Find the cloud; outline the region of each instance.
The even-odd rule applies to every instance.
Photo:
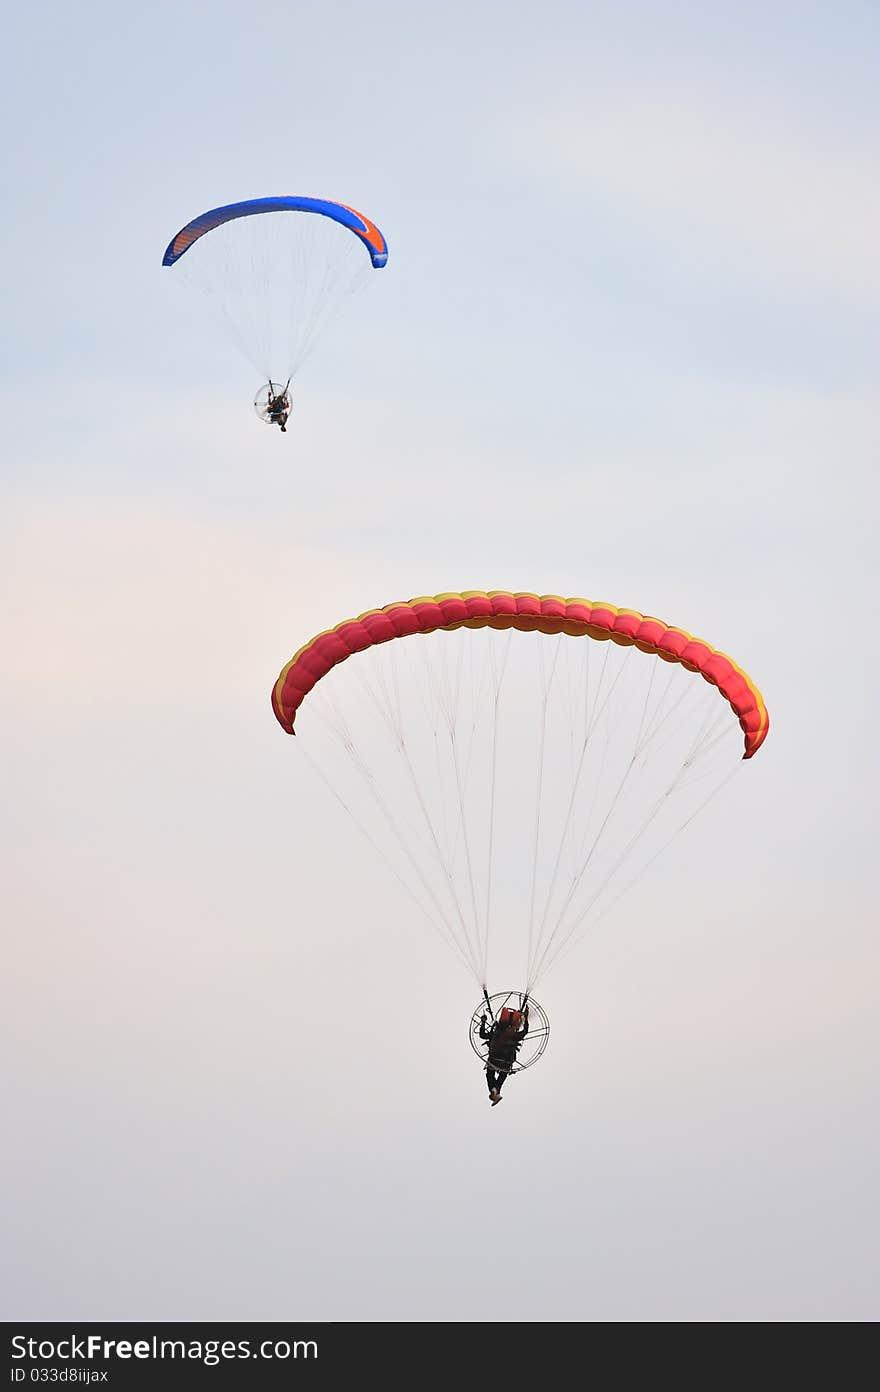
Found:
[[[671,72],[668,83],[646,80],[601,81],[561,94],[523,120],[508,122],[492,138],[515,170],[556,186],[566,198],[588,197],[630,220],[641,237],[649,238],[696,268],[724,270],[749,279],[863,302],[880,300],[880,274],[875,250],[880,232],[880,191],[876,178],[878,149],[815,120],[805,104],[795,112],[752,92],[677,80]]]
[[[263,533],[252,535],[234,525],[159,513],[60,511],[27,515],[21,521],[4,556],[2,583],[8,606],[0,666],[7,707],[12,702],[43,720],[59,721],[75,707],[99,707],[109,702],[136,710],[156,704],[193,709],[215,700],[222,685],[224,703],[252,700],[254,683],[264,673],[267,703],[270,683],[290,653],[341,601],[337,596],[351,563],[331,549],[285,546]]]

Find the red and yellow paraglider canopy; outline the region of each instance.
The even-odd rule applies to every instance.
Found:
[[[319,634],[304,645],[284,667],[273,689],[272,705],[279,722],[288,733],[293,733],[296,713],[303,700],[319,680],[342,661],[373,646],[409,636],[465,628],[506,629],[612,641],[621,646],[631,646],[700,675],[719,690],[737,716],[745,736],[744,758],[751,758],[761,746],[769,730],[769,716],[759,690],[745,672],[726,655],[684,630],[633,610],[583,599],[505,591],[464,591],[411,599],[368,611]]]

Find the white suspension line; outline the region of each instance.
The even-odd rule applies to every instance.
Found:
[[[582,910],[578,912],[573,921],[563,929],[564,909],[529,980],[533,982],[548,969],[570,942],[621,866],[641,839],[671,796],[681,787],[693,755],[694,745],[681,765],[672,782],[657,799],[638,830],[632,835]],[[663,844],[660,849],[637,872],[627,884],[627,889],[635,884],[649,866],[657,857],[695,817],[715,794],[736,772],[737,765],[709,794]],[[558,932],[562,934],[559,943],[552,955],[548,955]]]
[[[657,860],[700,813],[737,774],[742,762],[735,765],[716,785],[691,813],[683,823],[674,830],[652,855],[619,890],[617,894],[600,909],[593,921],[592,928],[595,929],[602,920],[643,877]],[[580,926],[586,914],[583,914],[549,961],[541,967],[541,973],[547,972],[554,963],[558,964],[581,939],[575,940],[572,935],[573,931]]]
[[[382,796],[368,767],[359,755],[353,743],[347,746],[354,767],[361,775],[383,819],[411,865],[424,890],[446,928],[449,939],[455,943],[458,952],[476,973],[475,965],[466,933],[463,946],[458,940],[454,928],[418,860],[409,846],[393,814]],[[356,824],[361,827],[371,844],[376,844],[345,800],[325,777],[325,781],[342,805],[349,812]],[[314,767],[319,767],[306,750],[302,750]],[[387,857],[380,851],[386,861]]]

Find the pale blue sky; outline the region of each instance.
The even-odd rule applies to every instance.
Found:
[[[878,17],[873,4],[446,4],[183,4],[137,12],[98,3],[13,12],[6,33],[2,520],[3,863],[8,1047],[7,1317],[633,1320],[877,1318],[877,1132],[876,651],[878,391]],[[465,1037],[474,988],[359,846],[353,828],[303,799],[293,757],[267,703],[279,667],[310,634],[365,608],[417,594],[480,586],[581,594],[659,614],[731,652],[763,689],[774,725],[765,748],[627,908],[582,946],[543,994],[555,1031],[545,1058],[491,1113]],[[179,297],[159,264],[169,236],[204,207],[276,191],[333,196],[365,210],[388,235],[390,263],[306,364],[287,439],[255,421],[253,372]],[[501,1291],[485,1281],[486,1258],[514,1246],[527,1279]],[[414,1057],[412,1025],[438,1009],[438,1045]]]

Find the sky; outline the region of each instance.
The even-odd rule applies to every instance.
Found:
[[[871,3],[636,3],[261,4],[61,5],[49,0],[36,18],[19,6],[5,28],[2,400],[5,437],[0,516],[3,924],[4,1318],[466,1321],[864,1321],[878,1318],[878,1019],[876,702],[878,385],[878,13]],[[361,611],[420,594],[490,588],[584,596],[662,616],[731,654],[762,688],[772,721],[766,745],[661,862],[541,985],[552,1031],[546,1054],[491,1108],[466,1032],[480,993],[338,811],[309,784],[268,703],[280,667],[311,635]],[[339,199],[365,211],[388,236],[389,265],[327,330],[299,378],[286,438],[254,418],[255,374],[159,264],[172,233],[205,207],[285,191]]]

